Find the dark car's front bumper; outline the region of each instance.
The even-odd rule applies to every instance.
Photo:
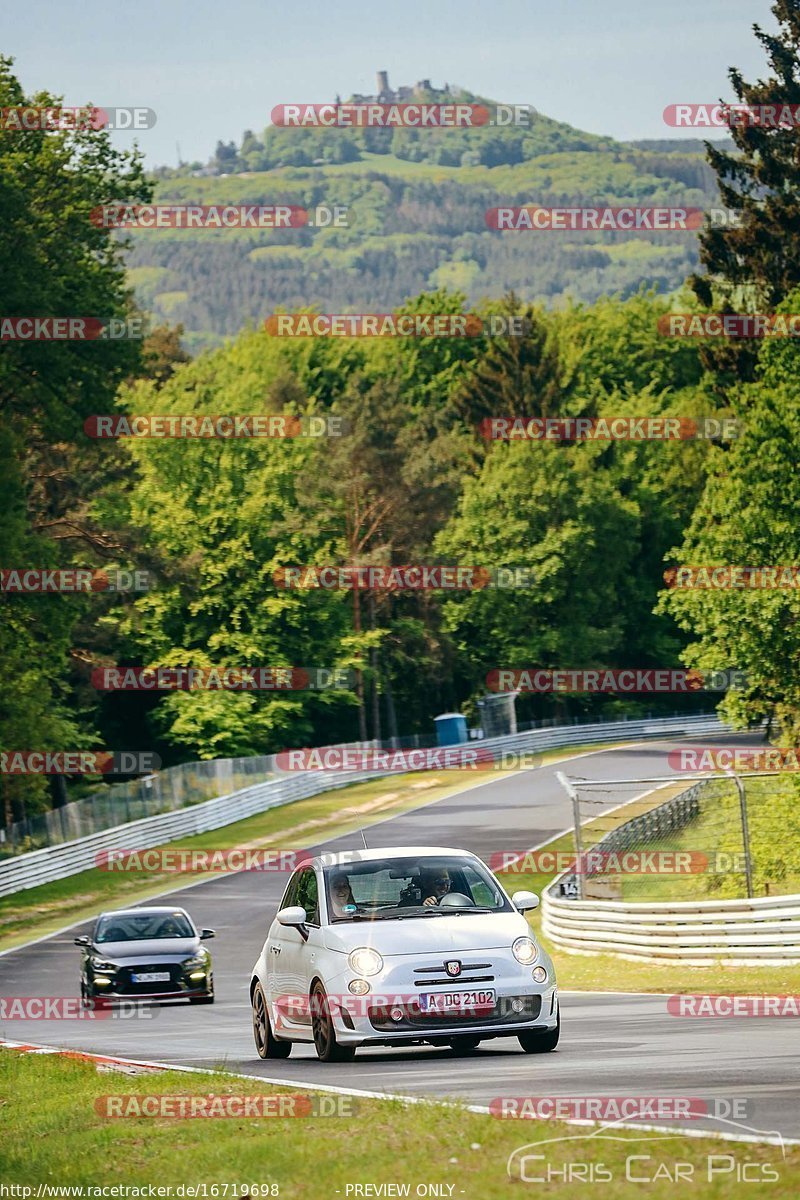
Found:
[[[175,992],[146,993],[140,992],[135,994],[114,992],[106,989],[102,991],[97,990],[93,991],[92,997],[95,1002],[106,1002],[117,1001],[121,1002],[142,1001],[159,1001],[210,996],[211,992],[207,987],[190,991],[186,990]]]
[[[121,1000],[146,999],[150,1000],[200,997],[212,994],[213,990],[212,966],[209,961],[203,978],[192,979],[181,963],[148,963],[120,966],[114,972],[91,969],[87,976],[87,985],[94,997]],[[149,973],[169,973],[169,979],[161,981],[134,982],[134,976]],[[98,979],[109,979],[108,985],[99,984]]]

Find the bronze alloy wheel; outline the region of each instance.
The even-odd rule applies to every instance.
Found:
[[[355,1054],[355,1047],[341,1045],[337,1042],[328,999],[322,984],[317,982],[313,989],[311,999],[312,1027],[314,1043],[318,1058],[324,1062],[341,1062],[352,1061]]]
[[[266,1002],[262,987],[259,982],[254,989],[252,1000],[252,1011],[254,1036],[257,1052],[262,1059],[287,1059],[291,1053],[292,1043],[288,1041],[280,1041],[274,1038],[269,1019]]]

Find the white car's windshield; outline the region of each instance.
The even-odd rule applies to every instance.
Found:
[[[369,919],[421,919],[467,912],[477,913],[513,911],[488,869],[477,860],[453,856],[425,856],[417,859],[405,857],[356,862],[328,867],[324,873],[329,917],[333,922]]]

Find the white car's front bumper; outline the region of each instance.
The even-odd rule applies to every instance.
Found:
[[[445,1041],[462,1034],[485,1037],[512,1036],[524,1031],[554,1029],[558,1019],[557,989],[552,962],[542,950],[532,967],[519,964],[508,951],[489,950],[470,955],[471,963],[465,959],[460,977],[447,977],[440,954],[425,960],[403,956],[385,959],[383,971],[369,979],[370,991],[366,996],[352,995],[348,984],[358,977],[344,964],[341,973],[324,981],[338,1042],[348,1045],[400,1043],[411,1041]],[[491,989],[495,994],[494,1008],[470,1007],[464,1012],[422,1013],[415,999],[421,993],[473,992]],[[532,979],[533,966],[544,966],[549,977],[541,984]]]

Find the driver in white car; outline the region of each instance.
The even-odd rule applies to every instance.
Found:
[[[349,916],[356,908],[354,899],[349,879],[345,873],[337,873],[330,882],[330,893],[332,913],[335,917]]]
[[[420,877],[420,882],[422,894],[422,904],[426,906],[438,905],[440,901],[451,889],[451,882],[447,869],[429,869],[421,870]]]

